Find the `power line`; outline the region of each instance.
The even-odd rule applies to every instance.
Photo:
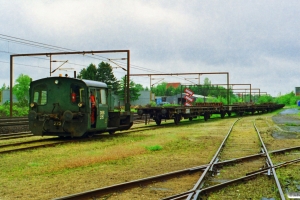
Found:
[[[75,65],[80,66],[86,67],[86,65],[80,64],[69,62],[67,64]],[[32,58],[41,59],[41,60],[45,60],[49,61],[49,59],[45,58],[37,57],[33,56]],[[1,51],[0,49],[0,52],[9,54],[12,55],[10,54],[15,54],[17,53],[11,52]],[[28,66],[30,66],[29,64]]]
[[[50,69],[46,67],[43,67],[31,65],[22,64],[18,63],[14,63],[15,65],[19,65],[33,67],[39,68]],[[11,62],[2,61],[0,60],[1,63],[8,63],[8,64]]]
[[[1,39],[8,42],[11,42],[27,46],[31,46],[44,49],[48,49],[62,51],[62,50],[67,51],[78,51],[62,47],[56,46],[38,42],[33,41],[20,38],[6,35],[2,34],[0,34],[0,41]],[[147,72],[154,73],[165,73],[157,70],[154,70],[142,67],[133,64],[129,64],[131,68]],[[105,60],[112,63],[109,58],[103,56],[97,55],[90,56],[86,55],[88,57],[95,59],[105,61],[102,59],[106,59]],[[21,65],[20,63],[16,65],[30,66],[28,67],[36,67],[48,69],[48,68],[30,65],[22,64]],[[121,65],[126,66],[127,66],[127,63],[122,62],[118,61],[114,61]],[[80,66],[88,67],[88,66],[80,64],[67,62],[70,64]],[[33,57],[39,59],[47,60],[49,59],[38,57]],[[184,78],[177,76],[175,78],[183,79],[186,80]],[[13,52],[9,52],[1,51],[0,52],[8,53],[10,54]],[[6,62],[4,63],[8,63],[10,62]],[[94,58],[97,57],[99,58]]]
[[[0,39],[7,41],[18,43],[25,45],[32,46],[36,47],[49,49],[56,50],[61,50],[74,51],[78,51],[70,49],[47,44],[33,41],[20,38],[6,35],[2,34],[0,34]],[[144,71],[149,72],[158,73],[162,73],[162,72],[145,68],[135,65],[131,64],[130,66],[133,68]],[[96,57],[100,57],[98,58],[100,60],[99,58],[103,58],[107,61],[110,62],[109,58],[103,56],[97,55],[93,55]],[[97,59],[92,56],[86,56],[92,58]],[[104,60],[102,59],[102,60],[103,62]]]

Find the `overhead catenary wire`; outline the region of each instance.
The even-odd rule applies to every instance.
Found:
[[[62,47],[51,45],[50,45],[43,43],[33,41],[20,38],[6,35],[2,34],[0,34],[0,39],[11,42],[19,43],[24,45],[37,47],[46,49],[57,50],[78,51],[76,50],[70,49]],[[150,72],[157,73],[162,73],[162,72],[145,68],[131,64],[131,67],[137,69]],[[112,63],[109,58],[103,56],[97,55],[89,56],[85,55],[85,56],[100,60],[104,61],[104,60]],[[125,64],[121,62],[120,62],[120,64]],[[98,59],[100,58],[103,58],[103,59]],[[3,52],[2,50],[1,52]]]
[[[36,47],[38,48],[54,50],[59,51],[78,51],[71,49],[57,46],[29,40],[11,36],[0,34],[0,40],[4,40],[5,41],[23,45],[28,46]],[[134,69],[140,70],[145,72],[154,73],[163,73],[163,72],[156,70],[154,70],[147,68],[142,67],[132,64],[129,66]],[[103,61],[105,61],[113,63],[109,58],[103,56],[97,55],[90,56],[88,55],[84,55],[84,56]],[[76,63],[68,62],[68,64],[70,64],[79,66],[88,67],[88,66]],[[122,62],[119,62],[115,60],[113,61],[116,62],[120,65],[126,66],[126,63]],[[17,64],[20,65],[32,67],[40,67],[38,66],[28,65],[22,64]],[[0,51],[1,52],[11,54],[15,54],[15,53],[7,51],[8,52],[2,51]],[[33,57],[39,59],[48,60],[47,58]],[[177,76],[174,78],[180,78],[178,79],[187,80],[181,77]],[[39,68],[43,68],[47,69],[45,67],[41,67]]]

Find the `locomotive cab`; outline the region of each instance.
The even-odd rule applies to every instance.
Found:
[[[66,77],[50,77],[31,82],[29,99],[30,101],[28,119],[29,117],[29,128],[34,135],[48,135],[77,137],[88,136],[98,132],[107,132],[112,133],[117,130],[122,130],[129,129],[132,124],[132,113],[113,112],[113,102],[114,104],[110,90],[105,83],[95,81],[78,79]]]

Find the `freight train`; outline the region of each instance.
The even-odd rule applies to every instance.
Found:
[[[34,135],[49,136],[72,137],[82,137],[86,136],[90,137],[97,133],[107,132],[112,135],[115,131],[128,130],[133,124],[133,113],[127,110],[123,111],[114,109],[114,100],[111,88],[102,82],[59,76],[60,77],[49,77],[30,82],[29,99],[29,112],[28,116],[29,120],[29,129]]]
[[[230,117],[232,113],[239,116],[242,116],[247,113],[253,114],[257,113],[261,113],[270,112],[284,107],[284,104],[268,103],[259,104],[249,103],[240,103],[229,105],[223,105],[223,103],[197,103],[193,106],[168,106],[146,107],[138,108],[137,112],[139,116],[145,116],[145,124],[147,124],[148,117],[154,120],[158,126],[160,125],[162,120],[166,120],[173,119],[176,125],[183,119],[188,119],[191,121],[199,116],[203,116],[206,122],[213,114],[219,114],[221,118],[224,118],[226,114]]]
[[[114,100],[111,88],[104,83],[100,82],[60,76],[61,77],[50,77],[32,81],[30,85],[29,103],[29,129],[34,135],[47,136],[74,137],[90,137],[97,133],[108,132],[110,135],[117,131],[126,130],[130,129],[133,124],[133,113],[128,109],[124,111],[114,109]],[[146,115],[145,124],[148,117],[152,119],[160,126],[162,120],[173,119],[176,125],[183,119],[193,120],[199,116],[203,116],[206,122],[213,114],[219,114],[221,118],[225,118],[226,113],[229,117],[233,113],[241,116],[246,113],[254,114],[255,112],[262,113],[272,111],[278,109],[283,108],[284,104],[267,103],[261,104],[246,103],[230,105],[224,105],[221,103],[197,103],[193,106],[173,106],[141,107],[137,109],[137,113],[141,116]]]

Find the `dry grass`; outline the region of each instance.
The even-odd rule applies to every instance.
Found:
[[[275,186],[275,180],[271,179],[264,175],[261,175],[255,179],[239,184],[235,184],[228,186],[221,190],[217,191],[212,194],[210,194],[209,199],[212,200],[217,200],[222,199],[226,200],[239,199],[262,199],[262,197],[269,198],[267,199],[272,198],[277,199],[277,192],[274,186]]]
[[[190,167],[196,166],[208,163],[222,141],[234,119],[226,120],[212,120],[208,122],[199,121],[196,123],[170,128],[166,128],[127,134],[117,134],[111,137],[103,137],[103,140],[59,145],[52,148],[45,148],[3,155],[0,158],[0,171],[2,172],[0,178],[0,199],[49,199],[74,193],[124,182]],[[163,150],[155,151],[151,151],[147,150],[147,146],[160,145]]]
[[[194,123],[188,123],[183,126],[179,126],[125,134],[119,133],[113,136],[104,135],[103,139],[96,141],[69,143],[52,147],[0,155],[0,199],[6,200],[15,199],[50,199],[71,194],[133,180],[206,164],[210,161],[236,118],[205,121],[201,120]],[[191,189],[202,173],[196,173],[166,182],[158,182],[148,186],[114,194],[102,198],[115,199],[157,199]],[[248,183],[228,187],[211,195],[209,199],[239,199],[259,199],[263,196],[271,198],[274,193],[272,186],[274,182],[263,176]],[[259,147],[256,137],[246,131],[247,123],[253,121],[256,116],[244,118],[242,123],[237,127],[235,136],[228,141],[240,146],[245,147],[243,151],[232,150],[229,154],[223,154],[222,159],[232,158],[257,153]],[[244,163],[236,166],[242,167],[241,174],[257,167]],[[151,146],[160,146],[162,150],[151,151]],[[273,140],[265,137],[273,148],[277,150],[277,146],[272,146]],[[225,169],[229,172],[235,166],[231,166]],[[226,179],[224,172],[220,177]]]

